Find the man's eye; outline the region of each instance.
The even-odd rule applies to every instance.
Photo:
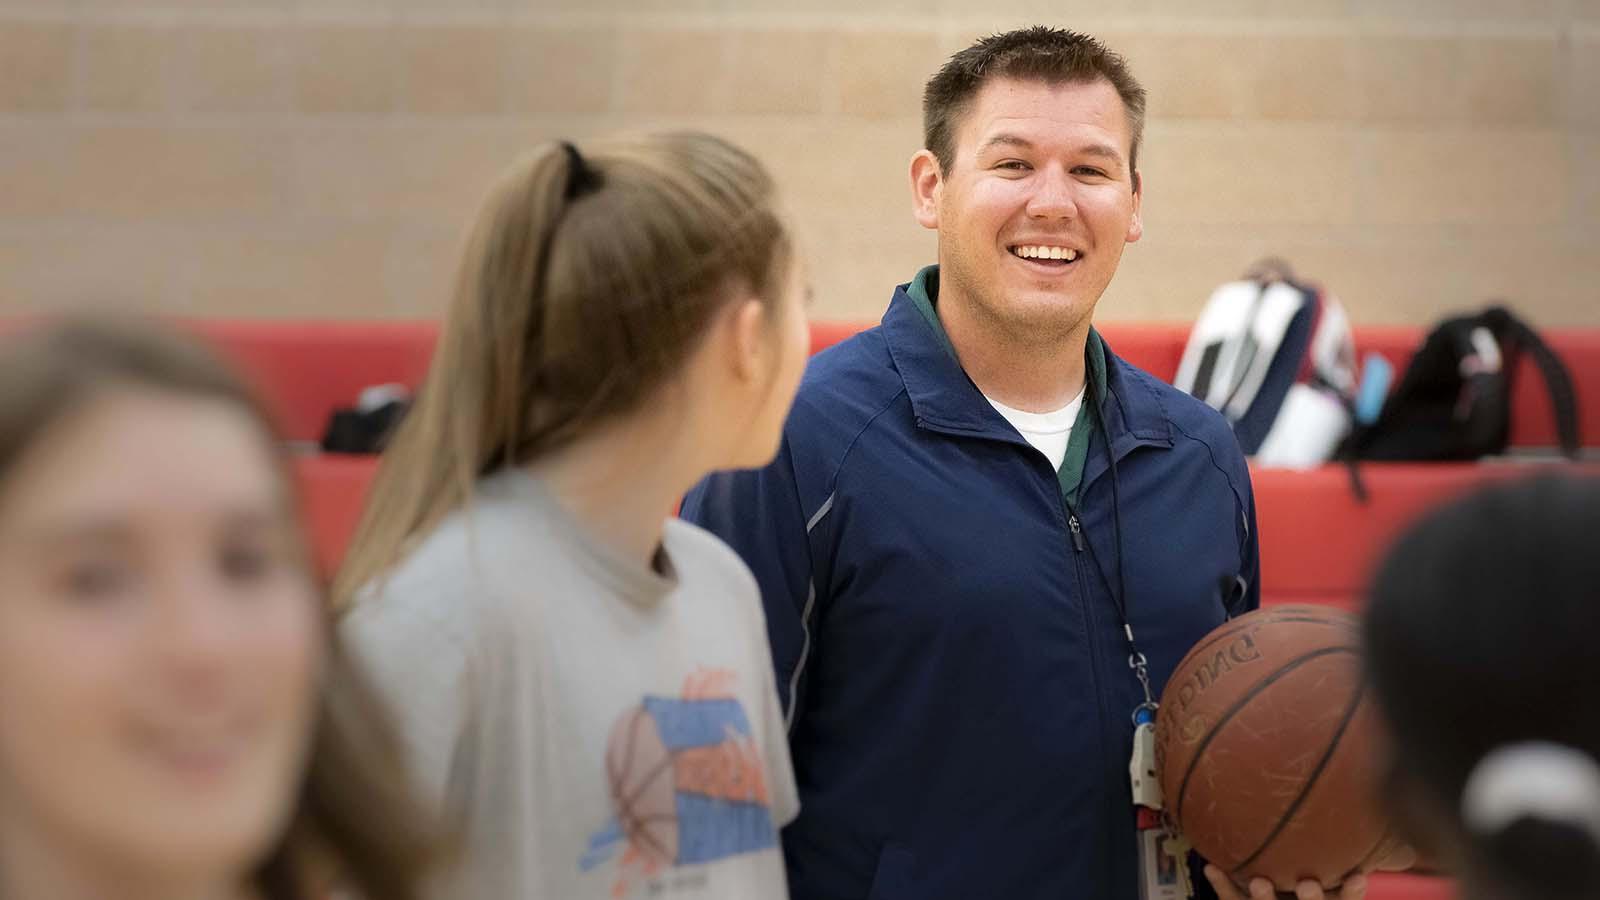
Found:
[[[1096,177],[1106,177],[1106,173],[1102,170],[1093,167],[1081,166],[1073,170],[1078,174]]]
[[[998,164],[995,168],[1013,171],[1026,171],[1030,168],[1027,163],[1016,160],[1008,160]]]

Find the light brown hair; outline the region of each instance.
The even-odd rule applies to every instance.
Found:
[[[489,194],[467,241],[454,295],[426,382],[390,444],[335,588],[335,604],[347,608],[354,592],[378,578],[445,516],[467,502],[477,478],[497,468],[526,463],[575,439],[597,423],[635,410],[685,364],[715,315],[742,290],[771,303],[781,296],[791,256],[789,235],[775,207],[774,183],[757,159],[722,139],[699,133],[674,133],[592,143],[579,150],[569,144],[548,144],[512,167]]]

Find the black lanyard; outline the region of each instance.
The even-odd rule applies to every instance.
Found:
[[[1128,648],[1128,666],[1139,683],[1144,700],[1134,708],[1132,715],[1134,726],[1152,722],[1159,705],[1154,698],[1149,679],[1147,658],[1138,648],[1128,611],[1127,587],[1124,559],[1125,555],[1120,516],[1119,480],[1116,456],[1111,444],[1111,439],[1100,404],[1097,400],[1091,371],[1089,395],[1086,399],[1090,402],[1105,446],[1112,486],[1112,517],[1116,553],[1117,579],[1114,600]],[[1107,386],[1106,395],[1111,396]]]

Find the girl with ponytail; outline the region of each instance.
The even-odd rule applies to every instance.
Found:
[[[1600,482],[1569,477],[1545,477],[1483,490],[1431,514],[1397,543],[1374,579],[1365,629],[1370,676],[1393,737],[1391,776],[1396,817],[1421,852],[1461,876],[1464,900],[1574,900],[1600,897],[1600,678],[1593,647],[1600,632],[1600,557],[1594,543],[1600,531]]]
[[[710,535],[671,516],[679,497],[712,470],[763,465],[772,458],[805,361],[808,340],[798,268],[770,177],[755,159],[720,139],[700,134],[671,134],[585,145],[550,144],[511,168],[492,191],[472,231],[429,377],[389,449],[335,592],[344,628],[397,710],[422,785],[459,828],[463,853],[439,895],[464,898],[783,897],[786,888],[775,832],[795,814],[797,803],[756,583],[736,555]]]

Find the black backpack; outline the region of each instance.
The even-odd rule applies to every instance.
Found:
[[[1581,445],[1574,384],[1564,364],[1531,327],[1498,305],[1477,313],[1442,320],[1426,337],[1376,421],[1356,428],[1344,443],[1340,455],[1347,460],[1428,461],[1466,461],[1504,453],[1509,445],[1513,388],[1522,353],[1530,353],[1541,373],[1552,402],[1562,454],[1576,460]]]
[[[339,408],[332,413],[324,431],[320,444],[322,451],[329,453],[356,454],[376,454],[382,452],[400,421],[409,410],[411,404],[408,399],[396,398],[371,408]]]

